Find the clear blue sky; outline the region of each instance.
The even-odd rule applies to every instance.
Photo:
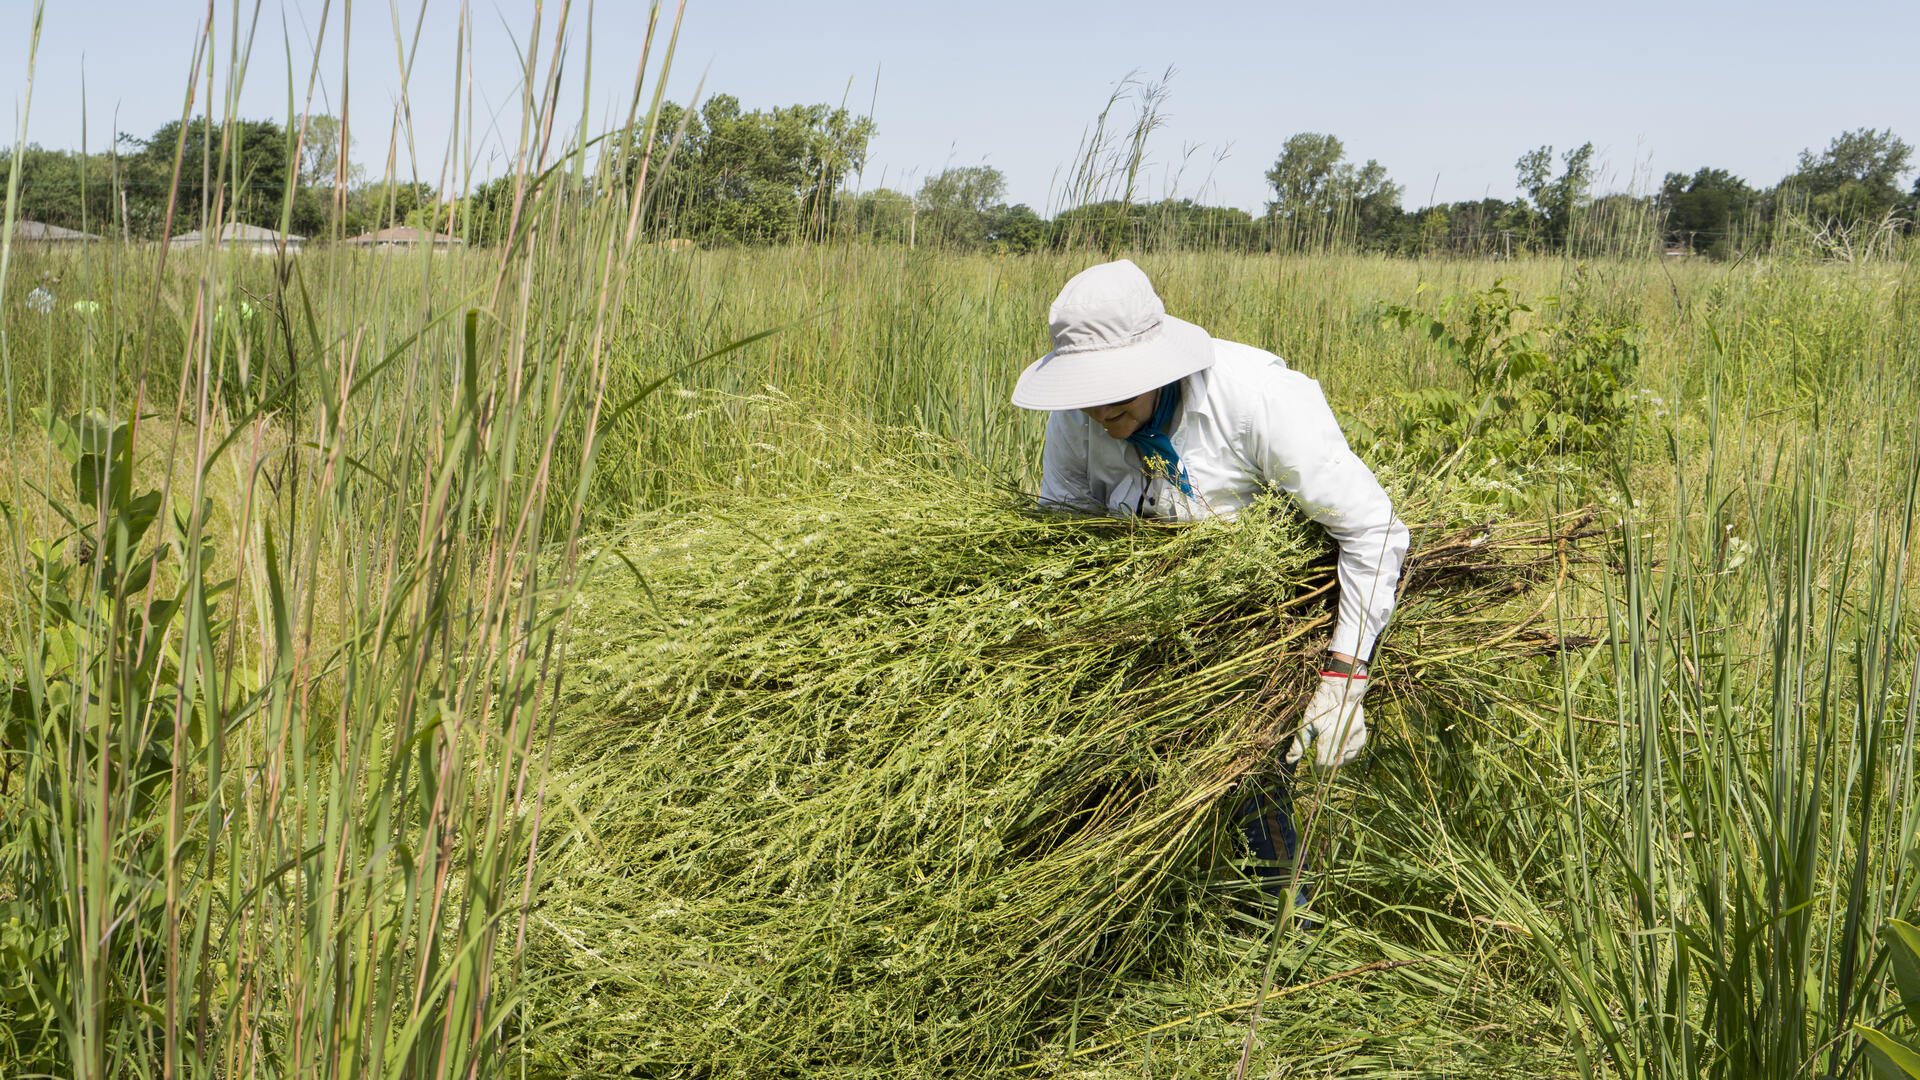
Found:
[[[1177,174],[1179,194],[1256,210],[1266,198],[1264,175],[1289,133],[1325,130],[1341,137],[1352,159],[1378,158],[1406,189],[1406,203],[1513,195],[1513,160],[1530,147],[1595,142],[1608,189],[1649,188],[1662,173],[1715,165],[1765,185],[1792,169],[1797,153],[1851,127],[1889,128],[1920,144],[1920,75],[1911,59],[1920,24],[1917,0],[1830,0],[1827,4],[1622,0],[1612,4],[1189,2],[1106,0],[1102,3],[690,0],[668,93],[684,102],[704,75],[706,92],[731,92],[750,107],[825,101],[873,109],[879,130],[862,183],[910,189],[944,165],[993,164],[1007,175],[1010,198],[1046,209],[1081,137],[1116,82],[1135,70],[1154,78],[1173,68],[1164,124],[1152,146],[1148,196],[1160,196]],[[50,148],[81,144],[83,84],[88,145],[102,147],[114,129],[143,135],[179,114],[205,0],[48,0],[26,139]],[[528,40],[533,0],[474,0],[475,103],[484,117],[471,161],[479,177],[497,173],[519,128],[517,40]],[[359,2],[352,10],[350,88],[357,162],[382,170],[399,90],[393,9],[410,41],[421,1]],[[587,0],[574,0],[566,119],[577,126],[584,99],[596,130],[624,111],[638,58],[645,8],[636,0],[597,0],[590,93],[582,96]],[[322,0],[263,5],[239,112],[284,120],[290,92],[304,100]],[[459,0],[428,0],[409,93],[420,176],[437,184],[451,128]],[[17,120],[24,97],[32,0],[0,0],[0,78]],[[339,111],[342,0],[334,0],[313,111]],[[227,92],[234,0],[217,0],[216,91]],[[561,0],[548,0],[539,52],[544,66]]]

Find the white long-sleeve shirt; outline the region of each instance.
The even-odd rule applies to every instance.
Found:
[[[1180,408],[1169,435],[1194,493],[1190,497],[1163,477],[1146,475],[1140,454],[1130,443],[1108,436],[1098,423],[1077,409],[1050,414],[1043,458],[1042,504],[1087,512],[1189,520],[1235,516],[1269,486],[1288,492],[1307,516],[1322,525],[1338,544],[1339,607],[1329,649],[1365,658],[1388,620],[1410,536],[1372,472],[1352,453],[1316,381],[1288,368],[1281,358],[1255,347],[1214,339],[1215,364],[1183,379]]]

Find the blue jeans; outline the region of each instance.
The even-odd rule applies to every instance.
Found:
[[[1267,892],[1276,898],[1282,896],[1292,872],[1292,863],[1299,854],[1299,840],[1293,814],[1292,788],[1296,766],[1284,760],[1287,746],[1280,749],[1282,762],[1274,772],[1260,781],[1241,806],[1240,821],[1252,856],[1264,864],[1257,871]],[[1303,866],[1301,884],[1295,905],[1304,905],[1310,892]]]

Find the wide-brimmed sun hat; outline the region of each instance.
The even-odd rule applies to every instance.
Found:
[[[1211,366],[1214,358],[1211,339],[1202,328],[1169,315],[1144,272],[1128,259],[1093,266],[1070,278],[1053,303],[1049,315],[1054,350],[1028,367],[1021,375],[1011,398],[1016,407],[1054,411],[1085,408],[1124,401]]]

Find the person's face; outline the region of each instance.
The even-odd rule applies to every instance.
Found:
[[[1105,405],[1080,410],[1101,425],[1107,435],[1115,439],[1124,440],[1142,427],[1152,416],[1156,402],[1157,390],[1150,390],[1133,398]]]
[[[1159,390],[1149,390],[1138,397],[1108,405],[1095,405],[1089,409],[1080,409],[1113,438],[1125,438],[1137,430],[1154,416],[1154,398]]]

